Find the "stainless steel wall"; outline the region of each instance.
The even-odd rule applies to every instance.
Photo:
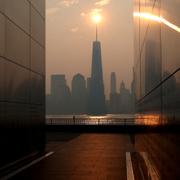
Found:
[[[179,9],[180,5],[180,1],[176,0],[134,0],[134,11],[135,55],[135,69],[136,93],[137,111],[141,113],[156,115],[161,117],[161,123],[176,123],[180,122],[180,11]]]
[[[45,140],[44,132],[45,112],[45,0],[0,0],[0,145],[0,166],[15,160],[35,151],[39,151],[44,148]]]

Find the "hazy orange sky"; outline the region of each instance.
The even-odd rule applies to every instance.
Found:
[[[95,11],[102,13],[103,20],[99,27],[99,40],[101,41],[102,49],[102,57],[104,76],[105,91],[107,96],[109,94],[110,84],[110,74],[112,71],[116,72],[117,78],[117,86],[119,92],[120,81],[124,80],[129,88],[132,80],[133,54],[133,19],[132,0],[46,0],[47,13],[46,24],[46,55],[47,89],[48,94],[50,91],[50,74],[65,74],[69,86],[71,85],[71,81],[74,74],[79,73],[83,74],[86,78],[90,76],[92,49],[92,41],[95,40],[95,26],[90,18],[90,14]]]

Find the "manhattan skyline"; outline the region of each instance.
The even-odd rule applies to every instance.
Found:
[[[133,81],[131,84],[131,89],[127,89],[125,81],[119,82],[116,81],[116,73],[111,71],[111,78],[110,87],[113,91],[107,96],[103,97],[102,87],[99,86],[93,87],[94,83],[88,81],[92,78],[85,79],[83,75],[77,72],[77,73],[73,75],[73,80],[72,78],[71,86],[68,86],[66,76],[65,74],[55,74],[51,75],[51,90],[50,94],[46,95],[46,114],[49,115],[73,115],[71,114],[78,115],[92,115],[94,116],[108,114],[134,114],[134,90]],[[117,84],[119,84],[121,88],[116,89]],[[112,77],[113,74],[113,79]]]
[[[133,32],[132,28],[133,26],[132,9],[132,2],[129,0],[127,2],[119,1],[102,1],[96,0],[92,1],[88,0],[82,1],[69,1],[47,0],[46,12],[47,16],[47,21],[46,25],[47,29],[46,34],[47,37],[46,42],[47,49],[46,56],[47,83],[46,88],[47,95],[50,91],[50,74],[66,74],[67,78],[67,83],[69,86],[75,72],[79,72],[87,78],[90,77],[91,71],[91,44],[95,39],[95,27],[89,16],[93,11],[100,11],[103,17],[102,22],[99,27],[99,40],[101,41],[104,76],[103,75],[106,96],[110,93],[109,82],[109,76],[112,71],[116,71],[117,75],[117,80],[121,82],[123,79],[126,83],[128,88],[130,88],[132,77],[133,55]],[[117,6],[122,8],[121,10],[117,9]]]

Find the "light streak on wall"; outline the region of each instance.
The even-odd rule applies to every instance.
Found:
[[[163,23],[165,25],[178,32],[179,34],[180,32],[180,27],[179,27],[176,25],[170,22],[161,16],[158,16],[150,13],[140,12],[142,13],[138,12],[134,12],[134,17],[139,17],[145,19],[154,21],[159,23]]]

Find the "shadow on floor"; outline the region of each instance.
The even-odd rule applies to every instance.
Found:
[[[58,132],[47,132],[46,135],[47,142],[55,142],[59,141],[64,142],[69,141],[79,136],[81,134],[79,133],[72,133]]]

